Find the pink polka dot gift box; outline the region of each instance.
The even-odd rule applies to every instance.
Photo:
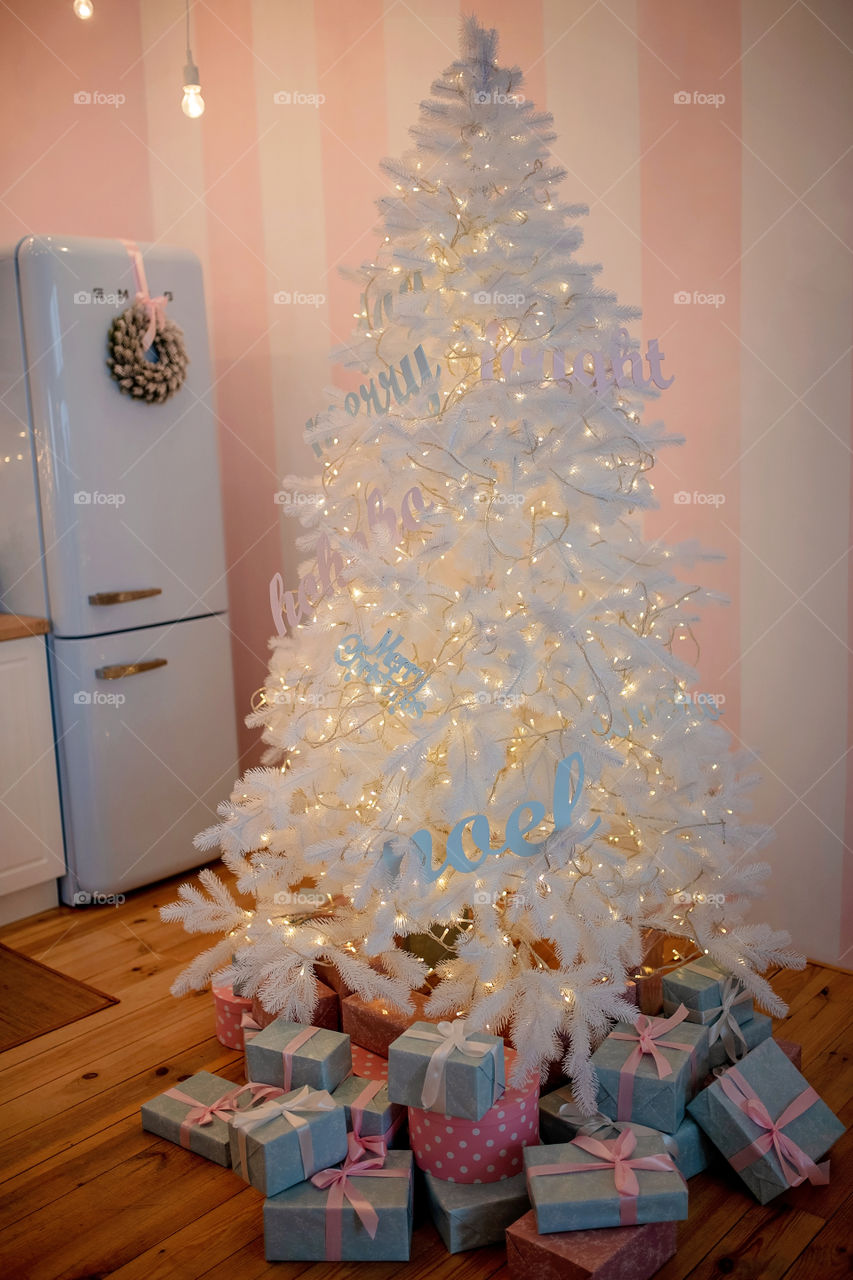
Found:
[[[538,1114],[539,1080],[535,1078],[521,1088],[507,1088],[496,1103],[477,1121],[442,1115],[414,1107],[408,1107],[410,1143],[418,1168],[441,1180],[467,1184],[497,1182],[514,1176],[523,1171],[523,1148],[539,1144]],[[507,1072],[509,1076],[514,1055],[509,1049],[505,1053]]]
[[[252,1000],[235,996],[231,986],[214,986],[212,990],[215,1012],[215,1031],[217,1039],[228,1048],[243,1050],[243,1033],[241,1022],[243,1012],[252,1009]]]

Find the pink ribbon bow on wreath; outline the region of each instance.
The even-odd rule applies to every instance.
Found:
[[[659,1049],[663,1047],[675,1049],[693,1054],[696,1045],[686,1042],[679,1042],[661,1038],[688,1017],[688,1011],[682,1004],[676,1013],[665,1019],[647,1017],[641,1014],[637,1020],[635,1032],[610,1032],[610,1039],[636,1041],[636,1045],[621,1069],[617,1102],[617,1120],[630,1120],[633,1097],[634,1076],[645,1054],[651,1056],[661,1080],[672,1073],[672,1067]]]
[[[488,1042],[468,1038],[465,1028],[466,1019],[439,1021],[435,1030],[408,1028],[405,1034],[409,1037],[436,1042],[426,1069],[421,1100],[424,1108],[444,1111],[446,1106],[446,1072],[447,1062],[454,1049],[468,1056],[481,1057],[491,1053],[494,1045]],[[497,1080],[496,1074],[493,1081],[493,1103],[496,1099]]]
[[[739,1070],[732,1066],[719,1078],[718,1082],[728,1098],[757,1126],[766,1131],[728,1159],[732,1168],[739,1172],[773,1149],[778,1159],[783,1175],[789,1187],[796,1187],[806,1180],[815,1185],[829,1184],[829,1161],[819,1166],[782,1130],[793,1120],[806,1111],[819,1100],[818,1094],[809,1086],[784,1109],[775,1122],[767,1108]]]
[[[147,350],[151,345],[157,332],[163,327],[165,320],[165,310],[167,299],[164,294],[152,298],[149,293],[142,255],[135,242],[120,238],[120,242],[125,248],[131,258],[136,292],[135,301],[145,309],[149,322],[145,333],[142,338],[143,348]]]
[[[371,1238],[375,1238],[379,1222],[378,1215],[366,1196],[350,1180],[355,1177],[409,1177],[408,1171],[403,1169],[384,1169],[385,1154],[363,1158],[364,1152],[359,1140],[352,1133],[348,1137],[349,1154],[342,1165],[317,1172],[309,1180],[321,1190],[329,1189],[326,1210],[325,1233],[325,1260],[341,1260],[342,1244],[343,1209],[344,1199],[348,1200]]]
[[[190,1110],[181,1122],[180,1133],[180,1145],[189,1150],[192,1129],[197,1126],[202,1127],[209,1125],[215,1118],[227,1121],[238,1111],[240,1098],[248,1090],[251,1095],[251,1105],[262,1099],[271,1099],[279,1096],[283,1091],[276,1087],[251,1082],[241,1086],[237,1086],[209,1104],[201,1103],[176,1087],[168,1090],[164,1096],[177,1100],[188,1105]]]
[[[605,1169],[613,1169],[615,1187],[619,1197],[620,1224],[624,1226],[635,1225],[637,1221],[637,1201],[640,1189],[635,1170],[648,1170],[668,1172],[677,1172],[670,1156],[665,1154],[631,1158],[637,1144],[636,1136],[629,1128],[615,1139],[606,1140],[589,1137],[576,1137],[571,1144],[598,1158],[593,1162],[562,1162],[553,1164],[533,1165],[528,1168],[528,1177],[535,1177],[587,1172]]]

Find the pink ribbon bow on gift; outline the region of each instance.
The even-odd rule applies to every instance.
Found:
[[[465,1018],[451,1021],[440,1021],[435,1030],[409,1028],[405,1034],[410,1037],[437,1042],[437,1046],[432,1052],[425,1076],[421,1100],[424,1108],[444,1111],[446,1106],[446,1073],[447,1061],[455,1048],[467,1056],[480,1057],[490,1053],[495,1046],[491,1043],[468,1038],[465,1028]],[[497,1079],[496,1075],[493,1084],[493,1103],[496,1096]]]
[[[144,350],[150,347],[158,330],[162,329],[165,321],[165,310],[167,299],[165,295],[154,297],[150,296],[141,252],[135,242],[120,238],[120,243],[124,246],[131,259],[136,291],[135,302],[145,309],[149,322],[142,340]]]
[[[633,1097],[634,1077],[644,1055],[651,1055],[660,1080],[673,1073],[672,1068],[666,1058],[659,1051],[659,1047],[672,1048],[694,1054],[695,1044],[661,1039],[688,1017],[688,1010],[682,1004],[675,1013],[666,1019],[649,1018],[641,1014],[636,1022],[636,1032],[610,1032],[610,1039],[638,1041],[621,1070],[617,1102],[617,1120],[630,1120]]]
[[[350,1182],[353,1177],[409,1177],[408,1171],[401,1169],[387,1169],[383,1167],[385,1155],[375,1155],[365,1159],[358,1139],[351,1133],[348,1137],[349,1154],[342,1165],[317,1172],[309,1180],[321,1190],[329,1189],[326,1210],[325,1234],[326,1260],[341,1260],[342,1246],[343,1207],[344,1199],[348,1200],[371,1238],[375,1238],[379,1222],[377,1213],[364,1194]]]
[[[251,1093],[252,1103],[264,1098],[272,1099],[280,1095],[282,1091],[276,1087],[250,1082],[244,1085],[235,1087],[210,1104],[201,1103],[176,1087],[168,1090],[164,1096],[172,1098],[188,1105],[190,1110],[182,1121],[180,1129],[180,1145],[189,1150],[192,1127],[203,1127],[209,1125],[214,1119],[229,1120],[239,1108],[240,1097],[247,1091]]]
[[[629,1129],[625,1129],[617,1138],[610,1140],[597,1139],[589,1137],[576,1137],[571,1144],[598,1158],[593,1162],[562,1162],[553,1164],[531,1165],[527,1171],[529,1177],[587,1172],[605,1169],[613,1169],[615,1187],[619,1197],[620,1225],[635,1225],[637,1220],[637,1200],[640,1188],[635,1170],[649,1170],[669,1172],[677,1172],[670,1156],[666,1154],[630,1158],[637,1145],[636,1135]]]
[[[380,1135],[364,1136],[361,1132],[364,1116],[364,1109],[384,1086],[384,1081],[367,1081],[365,1087],[350,1105],[352,1121],[352,1137],[359,1145],[363,1152],[369,1152],[384,1157],[391,1141],[404,1119],[404,1114],[401,1110],[386,1130]]]
[[[334,1110],[336,1105],[327,1091],[312,1091],[308,1086],[304,1086],[289,1099],[266,1102],[251,1111],[242,1112],[233,1116],[231,1124],[238,1132],[238,1163],[234,1171],[248,1182],[247,1135],[261,1126],[279,1118],[283,1119],[296,1131],[305,1177],[314,1171],[313,1145],[307,1120],[295,1112],[317,1112]]]
[[[790,1187],[798,1186],[807,1179],[813,1185],[829,1184],[829,1161],[819,1166],[782,1131],[790,1122],[806,1111],[819,1100],[818,1094],[809,1086],[785,1108],[777,1120],[773,1121],[767,1108],[739,1070],[732,1066],[717,1081],[729,1099],[757,1126],[766,1131],[728,1159],[732,1168],[738,1172],[769,1152],[771,1148],[775,1151],[785,1180]]]

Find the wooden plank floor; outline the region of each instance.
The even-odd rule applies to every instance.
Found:
[[[102,1280],[257,1280],[261,1277],[310,1280],[389,1280],[398,1274],[412,1280],[509,1280],[502,1247],[449,1256],[429,1223],[417,1226],[411,1264],[266,1264],[263,1254],[260,1195],[226,1171],[141,1131],[139,1104],[202,1067],[239,1081],[242,1057],[216,1042],[209,992],[176,1002],[168,993],[172,979],[205,942],[159,920],[157,908],[173,898],[177,881],[133,894],[123,906],[75,911],[62,907],[0,929],[2,942],[118,997],[121,1003],[0,1055],[0,1274],[7,1280]],[[834,1148],[829,1188],[800,1187],[761,1208],[724,1167],[690,1181],[690,1218],[679,1226],[679,1252],[660,1273],[661,1280],[707,1280],[723,1276],[741,1280],[831,1280],[850,1275],[853,1213],[853,1127]],[[791,1009],[777,1032],[804,1045],[804,1073],[846,1125],[853,1125],[851,1062],[853,975],[811,964],[803,973],[780,973],[774,984]]]

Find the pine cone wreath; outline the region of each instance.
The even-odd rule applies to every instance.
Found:
[[[143,338],[149,325],[149,316],[145,306],[135,303],[114,319],[108,334],[109,357],[107,363],[122,392],[148,403],[163,403],[180,389],[184,382],[189,361],[181,328],[167,316],[155,334],[152,344],[157,360],[146,359]]]

